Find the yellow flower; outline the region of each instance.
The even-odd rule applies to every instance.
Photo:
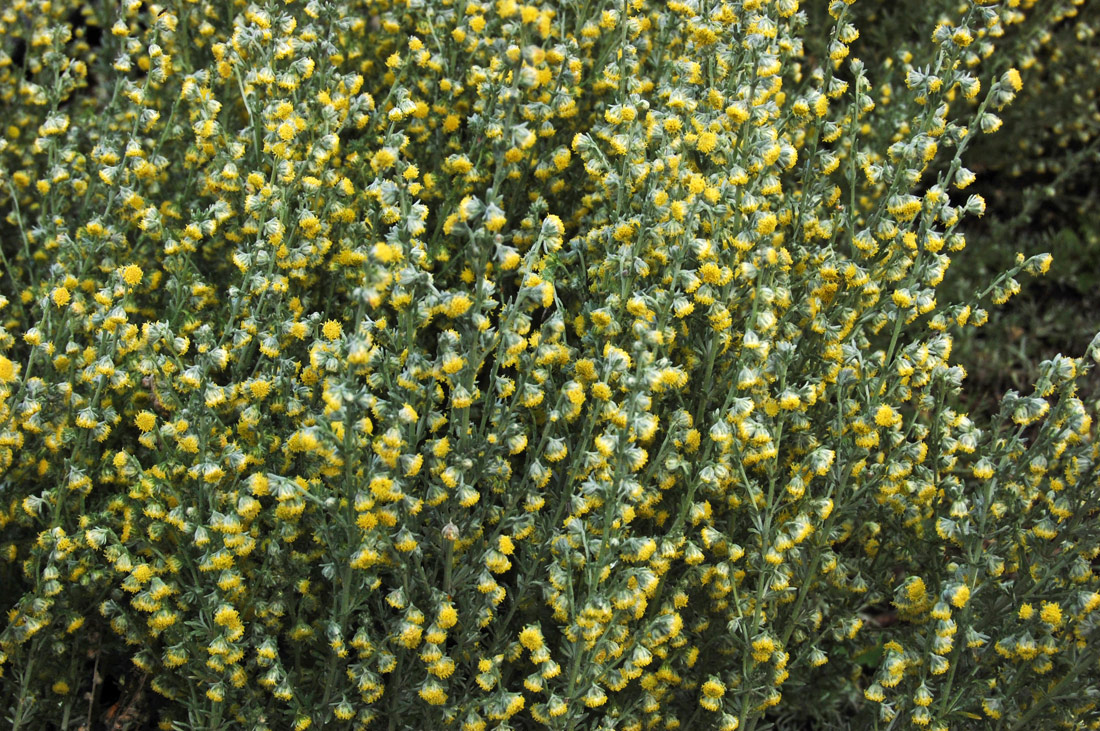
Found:
[[[771,213],[767,213],[758,219],[756,226],[757,232],[762,235],[767,235],[772,233],[776,228],[778,224],[778,220],[775,214]]]
[[[71,301],[71,295],[67,288],[63,287],[56,287],[51,294],[51,298],[57,307],[63,307]]]
[[[703,693],[706,697],[717,699],[722,697],[725,692],[725,685],[715,678],[711,678],[704,682],[701,689]]]
[[[752,641],[753,657],[757,662],[766,662],[771,656],[775,649],[775,641],[770,637],[765,636]]]
[[[787,390],[780,396],[779,403],[780,408],[787,410],[793,410],[798,408],[801,404],[801,402],[798,395],[791,390]]]
[[[447,702],[448,697],[442,686],[436,683],[429,683],[420,689],[418,694],[423,700],[431,705],[442,705]]]
[[[544,640],[540,629],[534,625],[529,625],[522,630],[519,635],[519,639],[522,645],[528,650],[533,652],[543,647]]]
[[[457,622],[458,618],[458,614],[453,604],[447,603],[440,608],[437,623],[442,629],[448,629],[454,626]]]
[[[398,640],[407,648],[412,649],[419,645],[423,632],[422,628],[414,624],[408,623],[403,626],[402,631]]]
[[[238,611],[234,608],[228,605],[223,604],[217,610],[214,618],[215,624],[222,626],[237,626],[240,622]]]
[[[979,479],[988,479],[994,476],[994,469],[992,464],[988,459],[983,458],[972,467],[972,474]]]
[[[1057,627],[1063,622],[1063,614],[1060,605],[1056,602],[1043,602],[1040,612],[1040,617],[1043,622],[1053,627]]]
[[[379,172],[393,165],[397,158],[394,152],[387,148],[382,148],[375,153],[371,160],[371,165],[374,170]]]
[[[135,286],[142,280],[143,274],[143,270],[138,266],[134,264],[125,265],[121,270],[121,276],[124,282],[130,286]]]
[[[441,678],[448,678],[453,674],[455,667],[455,662],[450,658],[442,658],[432,663],[429,667],[429,672]]]
[[[486,556],[485,564],[492,573],[502,573],[509,570],[512,564],[504,555],[496,551],[490,551]]]
[[[876,411],[874,419],[876,424],[881,427],[888,427],[900,424],[901,418],[899,413],[889,405],[884,404],[879,406]]]
[[[447,304],[446,309],[446,313],[448,317],[455,318],[460,316],[470,309],[472,305],[471,299],[463,292],[452,297]]]
[[[552,696],[547,706],[547,710],[551,717],[559,717],[565,714],[568,709],[567,703],[560,696]]]
[[[269,490],[269,481],[266,475],[261,473],[255,473],[248,479],[250,492],[255,496],[262,496],[267,494]]]
[[[15,377],[15,366],[12,360],[0,355],[0,383],[7,383],[13,381]]]
[[[453,354],[449,354],[444,358],[442,367],[444,372],[449,375],[459,371],[465,366],[465,359],[459,356]]]
[[[582,699],[585,705],[590,708],[595,708],[605,704],[608,698],[606,692],[598,686],[592,685]]]
[[[156,426],[156,416],[151,412],[146,410],[138,413],[135,417],[135,425],[143,432],[149,432]]]
[[[325,338],[331,341],[339,338],[342,333],[342,328],[340,323],[333,320],[327,320],[322,327],[322,333]]]

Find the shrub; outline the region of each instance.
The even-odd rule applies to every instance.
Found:
[[[1016,35],[1028,45],[1011,52],[1018,59],[1025,84],[1018,100],[1003,113],[1006,134],[984,136],[972,151],[978,178],[973,188],[988,198],[989,214],[968,230],[970,246],[946,277],[944,294],[950,297],[959,292],[971,290],[1005,267],[1012,254],[1005,241],[1024,251],[1049,251],[1057,264],[1050,277],[1025,284],[1020,296],[1002,311],[992,310],[989,324],[978,337],[965,339],[956,353],[963,364],[983,364],[969,384],[967,402],[976,403],[978,394],[988,392],[987,404],[995,403],[993,396],[1009,388],[1022,389],[1037,377],[1036,367],[1043,358],[1076,349],[1081,331],[1094,331],[1100,323],[1095,316],[1100,232],[1091,213],[1098,200],[1094,184],[1100,164],[1099,143],[1100,119],[1096,113],[1096,75],[1100,58],[1091,50],[1100,12],[1096,3],[1069,8],[1054,3],[1041,9],[1049,14],[1049,22],[1019,25]],[[1083,384],[1096,393],[1097,375],[1094,371]]]
[[[16,2],[0,16],[4,267],[0,348],[0,542],[7,622],[0,636],[0,694],[14,728],[72,727],[96,699],[98,658],[124,657],[161,702],[148,704],[163,728],[331,728],[760,728],[770,723],[949,728],[1096,725],[1099,532],[1094,418],[1075,392],[1089,361],[1059,356],[1043,363],[1032,394],[1007,393],[995,418],[977,423],[956,408],[965,372],[951,361],[953,338],[984,324],[986,300],[1002,303],[1020,289],[1015,276],[1046,272],[1049,256],[1023,257],[965,302],[936,301],[951,255],[966,246],[966,221],[986,210],[963,154],[1023,87],[1017,70],[988,66],[1004,28],[1035,4],[976,2],[928,5],[937,21],[908,64],[850,58],[860,33],[848,3],[726,2],[402,3],[302,0],[282,3]]]

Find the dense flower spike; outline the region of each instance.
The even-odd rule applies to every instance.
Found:
[[[168,3],[11,0],[0,11],[0,577],[0,701],[15,728],[74,727],[95,690],[97,653],[126,658],[155,694],[160,727],[351,728],[754,729],[777,719],[839,719],[860,728],[901,718],[933,729],[1098,723],[1098,471],[1092,410],[1075,393],[1088,359],[1045,360],[1032,394],[1008,393],[990,424],[957,410],[964,374],[951,348],[1021,287],[1015,276],[1046,272],[1050,256],[1024,257],[967,302],[944,302],[937,289],[985,201],[970,191],[972,141],[1005,125],[1014,96],[1028,93],[1028,38],[1072,16],[1080,2],[931,2],[932,27],[909,49],[864,47],[863,30],[889,3],[716,0],[534,1],[247,0]]]

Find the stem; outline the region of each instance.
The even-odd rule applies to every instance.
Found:
[[[29,242],[21,214],[17,195],[10,178],[7,183],[12,202],[13,210],[20,233],[23,246],[23,254],[29,268],[32,265],[33,261],[29,248]],[[9,276],[15,277],[9,269]]]
[[[37,652],[37,645],[40,643],[34,643],[24,671],[20,680],[20,689],[13,720],[12,731],[18,731],[23,723],[29,717],[29,710],[35,701],[32,697],[28,699],[27,690],[28,682],[32,673]]]
[[[1021,718],[1011,727],[1010,731],[1020,731],[1025,728],[1032,728],[1029,724],[1034,717],[1042,710],[1056,699],[1056,693],[1069,681],[1076,678],[1079,670],[1084,664],[1079,662],[1073,666],[1072,672],[1068,672],[1055,684],[1047,691],[1041,700],[1035,702]]]

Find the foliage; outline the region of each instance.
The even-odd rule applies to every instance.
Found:
[[[1024,252],[1049,251],[1055,259],[1048,277],[1025,285],[1020,295],[1005,307],[991,310],[990,321],[978,337],[962,339],[956,355],[971,373],[964,401],[977,412],[988,413],[1005,390],[1027,388],[1038,375],[1038,362],[1059,353],[1077,350],[1082,332],[1094,332],[1100,325],[1095,295],[1100,269],[1100,235],[1091,212],[1098,202],[1095,182],[1100,164],[1100,117],[1096,112],[1099,56],[1093,52],[1095,32],[1100,22],[1100,5],[1093,3],[1071,5],[1052,3],[1037,7],[1038,13],[1016,14],[999,45],[1010,44],[1011,51],[992,60],[998,67],[1017,61],[1025,84],[1017,101],[1003,112],[1005,134],[983,136],[972,151],[977,180],[973,188],[988,199],[988,215],[968,228],[970,244],[946,276],[943,292],[949,301],[964,296],[1007,267],[1013,253],[1008,244]],[[870,29],[890,29],[894,21],[884,18],[868,18]],[[1095,373],[1088,380],[1090,393],[1099,393]],[[890,48],[885,38],[877,37],[873,48]]]
[[[930,3],[908,58],[851,57],[865,25],[857,5],[786,0],[495,3],[362,0],[138,3],[15,0],[0,15],[0,91],[6,127],[0,140],[0,315],[0,608],[0,703],[14,728],[78,725],[100,655],[125,656],[160,702],[158,723],[165,728],[757,728],[813,721],[828,727],[1096,727],[1100,606],[1097,448],[1093,413],[1075,393],[1089,360],[1058,356],[1043,362],[1031,393],[1008,392],[994,416],[972,419],[959,408],[964,374],[951,349],[1022,287],[1015,277],[1046,272],[1049,255],[1023,256],[955,302],[936,295],[985,200],[972,192],[971,143],[999,129],[1011,99],[1027,92],[1009,29],[1059,23],[1078,3]]]

